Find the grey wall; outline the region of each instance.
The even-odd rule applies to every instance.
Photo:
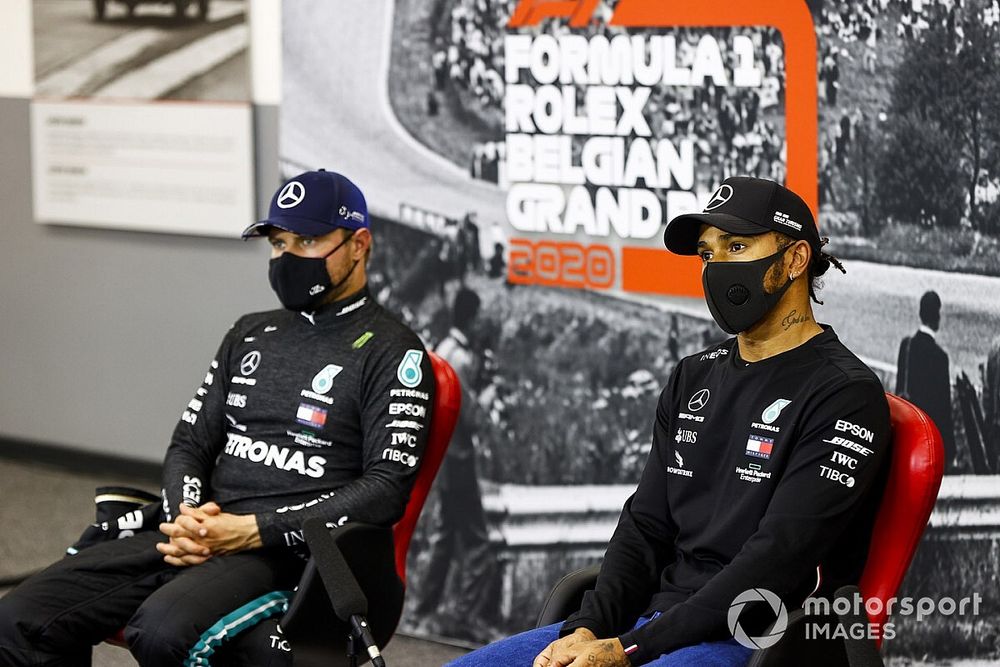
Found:
[[[0,385],[0,438],[26,440],[154,461],[161,460],[176,421],[201,381],[224,332],[244,312],[278,307],[267,282],[267,251],[265,243],[34,224],[32,217],[28,99],[0,98]],[[265,205],[277,182],[277,107],[255,107],[256,170],[259,208]]]

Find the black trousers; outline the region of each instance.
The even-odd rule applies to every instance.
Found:
[[[294,555],[274,550],[258,550],[214,558],[198,566],[176,567],[166,564],[154,544],[167,539],[158,533],[152,532],[93,546],[74,556],[67,556],[31,578],[0,599],[0,664],[7,666],[77,667],[90,664],[90,648],[124,628],[128,648],[143,667],[194,665],[291,665],[291,655],[276,626],[305,563]]]

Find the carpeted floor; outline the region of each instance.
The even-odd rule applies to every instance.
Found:
[[[120,476],[73,472],[60,467],[0,459],[0,525],[4,526],[4,535],[0,543],[0,582],[39,569],[63,555],[65,547],[73,542],[85,527],[94,520],[93,494],[95,487],[106,485],[125,485],[157,491],[158,484],[153,480],[124,478]],[[465,653],[464,649],[397,634],[385,649],[384,656],[389,667],[435,667]],[[102,644],[94,652],[94,667],[135,667],[137,663],[126,650]],[[0,596],[10,589],[0,588]]]

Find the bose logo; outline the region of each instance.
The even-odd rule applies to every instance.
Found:
[[[838,436],[833,437],[823,442],[840,446],[858,453],[866,457],[873,453],[872,449],[863,446],[848,439]]]

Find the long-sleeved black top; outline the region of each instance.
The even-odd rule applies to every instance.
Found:
[[[733,599],[749,588],[765,588],[779,595],[792,610],[811,594],[829,594],[838,587],[858,581],[867,553],[874,517],[884,484],[890,435],[888,407],[880,380],[840,342],[832,328],[823,324],[824,331],[798,347],[752,364],[741,360],[736,338],[679,362],[658,402],[651,453],[634,495],[627,500],[602,565],[595,590],[586,594],[581,609],[561,627],[562,636],[584,626],[600,637],[618,636],[633,664],[640,665],[683,646],[730,637],[726,616]],[[662,614],[637,630],[631,630],[637,618],[658,611]]]
[[[169,521],[180,502],[196,506],[214,499],[225,511],[241,514],[256,514],[263,545],[299,547],[303,544],[301,527],[306,518],[321,517],[336,525],[349,520],[388,525],[402,517],[426,441],[434,393],[434,376],[424,346],[413,332],[373,301],[367,289],[308,314],[279,310],[243,316],[228,331],[205,378],[176,427],[164,463],[163,502]]]

